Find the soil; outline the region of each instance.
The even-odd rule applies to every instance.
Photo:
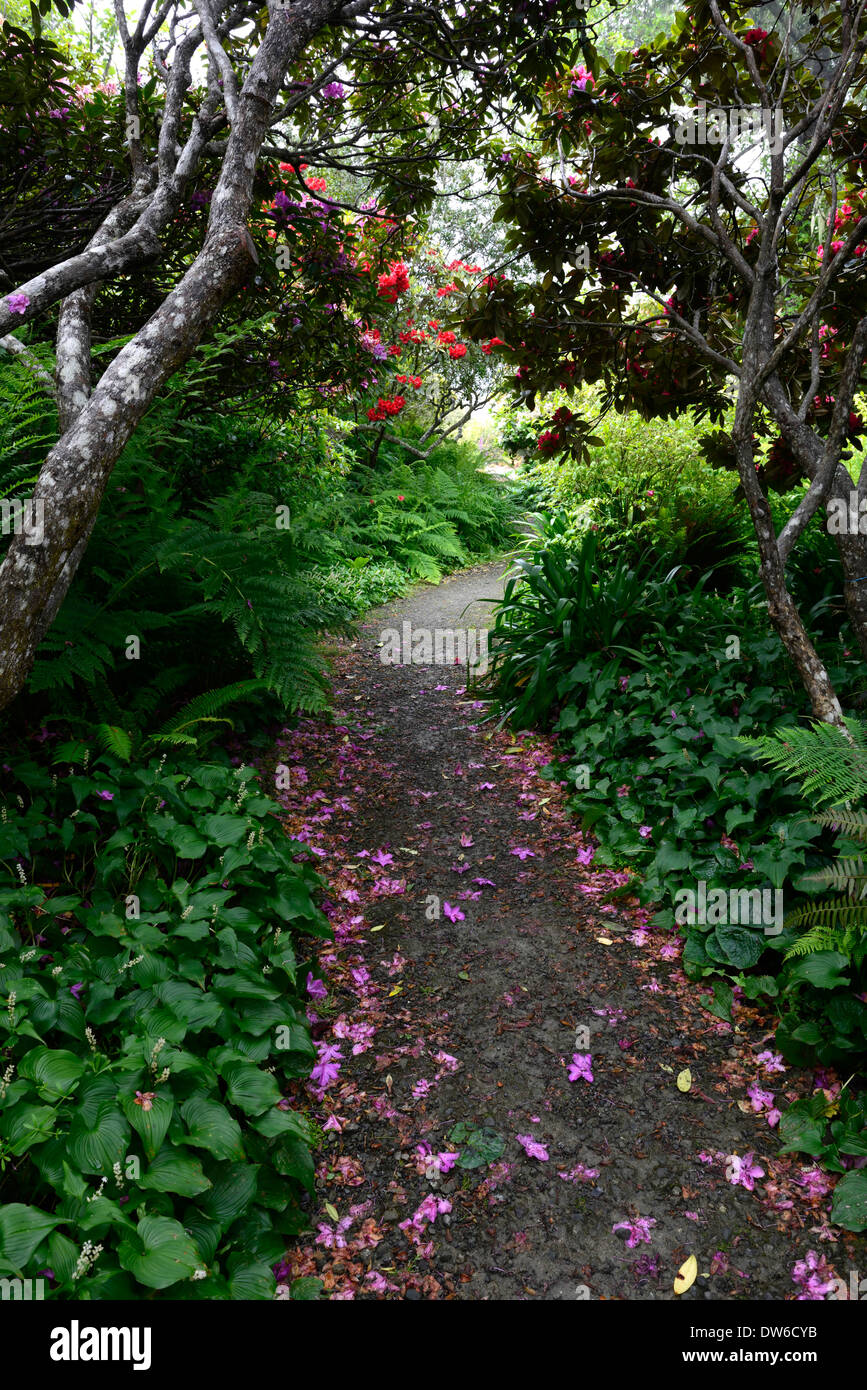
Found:
[[[496,563],[463,572],[368,614],[357,640],[334,651],[334,722],[307,719],[281,736],[277,756],[296,773],[284,798],[287,829],[303,841],[330,888],[326,909],[337,934],[312,969],[329,993],[310,1002],[315,1039],[340,1048],[340,1074],[307,1092],[322,1134],[312,1232],[290,1250],[280,1279],[317,1274],[330,1298],[513,1300],[783,1299],[799,1295],[793,1267],[814,1251],[824,1278],[867,1267],[864,1241],[829,1225],[831,1191],[804,1155],[780,1155],[776,1131],[752,1105],[747,1088],[757,1081],[780,1105],[835,1078],[776,1068],[772,1019],[741,999],[730,1025],[702,1008],[701,986],[684,979],[676,936],[648,925],[649,911],[630,898],[607,899],[627,875],[595,870],[562,785],[539,774],[559,753],[549,737],[495,730],[482,703],[465,692],[466,667],[382,664],[384,630],[483,627],[502,588],[504,566]],[[469,1130],[493,1132],[479,1167],[467,1167]],[[674,1293],[676,1272],[694,1254],[699,1274],[686,1293]],[[758,1172],[737,1182],[735,1155]],[[435,1155],[461,1153],[436,1170]]]

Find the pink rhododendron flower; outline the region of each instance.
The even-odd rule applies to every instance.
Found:
[[[592,1053],[582,1054],[577,1053],[573,1055],[568,1075],[570,1083],[581,1079],[592,1083],[594,1079],[591,1067],[592,1061]]]
[[[828,1294],[836,1290],[837,1280],[824,1255],[809,1250],[804,1261],[799,1261],[793,1266],[792,1279],[801,1291],[797,1296],[797,1301],[823,1301]]]
[[[622,1221],[612,1226],[612,1233],[622,1229],[627,1230],[629,1234],[626,1242],[627,1248],[633,1249],[640,1243],[651,1243],[650,1228],[657,1224],[655,1219],[639,1217],[634,1221]]]
[[[517,1139],[524,1149],[528,1157],[537,1159],[541,1161],[549,1161],[549,1155],[547,1150],[544,1145],[537,1141],[530,1135],[516,1135]]]
[[[756,1178],[764,1176],[764,1171],[754,1161],[754,1155],[752,1151],[745,1154],[742,1158],[736,1154],[729,1156],[726,1169],[726,1176],[731,1185],[739,1185],[751,1192],[754,1188]]]

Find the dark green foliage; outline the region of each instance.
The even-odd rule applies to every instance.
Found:
[[[171,1298],[271,1298],[276,1284],[270,1267],[283,1255],[287,1237],[307,1225],[301,1199],[314,1180],[307,1127],[291,1098],[293,1082],[307,1077],[315,1057],[305,1014],[306,960],[315,941],[331,932],[315,901],[318,879],[280,827],[277,804],[257,788],[254,770],[176,753],[130,765],[107,753],[90,760],[79,744],[57,750],[54,767],[21,758],[0,801],[0,957],[4,984],[0,1036],[4,1057],[0,1119],[0,1275],[31,1277],[48,1267],[55,1273],[51,1296],[75,1299],[148,1297],[165,1290]],[[101,1248],[91,1267],[75,1268],[85,1239]]]

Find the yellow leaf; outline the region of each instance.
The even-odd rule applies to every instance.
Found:
[[[679,1073],[676,1079],[677,1088],[682,1092],[687,1092],[691,1089],[692,1079],[690,1070],[686,1068]]]
[[[596,938],[596,941],[600,944],[606,945],[606,946],[614,944],[614,941],[608,937],[603,937],[601,936]]]
[[[384,929],[385,924],[379,924],[370,928],[371,932],[376,932],[380,931]]]
[[[691,1254],[680,1268],[675,1278],[673,1286],[675,1294],[680,1295],[687,1291],[695,1281],[698,1273],[698,1266],[696,1257]]]
[[[659,1063],[661,1069],[668,1073],[673,1073],[673,1068],[663,1063]]]
[[[328,1215],[334,1222],[338,1222],[339,1218],[338,1210],[331,1204],[326,1202],[325,1206],[325,1210]]]
[[[393,997],[397,995],[402,992],[402,986],[395,986],[389,993],[388,997]]]

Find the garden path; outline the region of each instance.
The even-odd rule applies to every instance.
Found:
[[[283,1278],[318,1273],[329,1297],[501,1299],[671,1299],[678,1268],[694,1253],[700,1273],[684,1299],[792,1297],[794,1265],[813,1250],[847,1279],[854,1252],[827,1230],[821,1181],[803,1180],[808,1161],[778,1154],[779,1139],[748,1101],[750,1084],[781,1094],[812,1085],[812,1077],[769,1071],[757,1056],[773,1054],[771,1022],[742,1000],[734,1029],[701,1008],[701,989],[682,975],[677,938],[652,926],[634,898],[605,904],[616,874],[594,870],[589,845],[568,815],[565,789],[539,772],[558,753],[549,738],[492,731],[481,706],[465,695],[463,667],[383,665],[383,631],[410,622],[414,631],[486,623],[486,599],[502,593],[503,565],[483,565],[369,613],[356,642],[339,645],[334,659],[335,724],[307,720],[280,741],[280,758],[300,771],[287,798],[287,827],[305,837],[329,886],[328,910],[338,935],[313,972],[329,993],[311,1001],[316,1039],[339,1047],[339,1072],[313,1097],[314,1112],[326,1129],[313,1212],[314,1230],[291,1250]],[[487,1162],[437,1173],[418,1145],[436,1155],[469,1149],[449,1137],[457,1125],[493,1134]],[[690,1089],[678,1089],[678,1076],[689,1069]],[[572,1054],[591,1054],[575,1068]]]

